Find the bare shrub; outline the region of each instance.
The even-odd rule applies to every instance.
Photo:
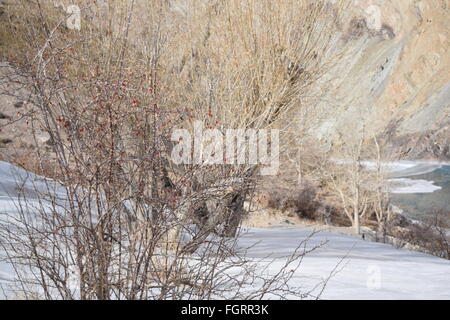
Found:
[[[390,228],[389,233],[393,236],[411,245],[424,249],[428,252],[435,255],[446,259],[450,259],[450,212],[446,212],[442,210],[435,210],[424,215],[427,217],[424,221],[410,224],[405,228]]]
[[[317,219],[319,204],[316,198],[317,194],[316,188],[311,185],[302,185],[304,186],[289,188],[274,188],[265,192],[267,199],[265,200],[268,208],[280,210],[281,212],[289,211],[301,218],[313,220]]]
[[[279,128],[281,120],[288,115],[308,88],[325,70],[325,62],[332,58],[330,50],[334,24],[339,15],[339,6],[328,6],[326,1],[285,1],[275,6],[271,1],[248,1],[219,2],[188,1],[188,12],[181,12],[168,1],[109,1],[107,11],[88,1],[80,3],[85,18],[80,31],[68,30],[64,24],[67,14],[42,2],[24,2],[11,9],[22,14],[25,20],[10,20],[9,30],[18,30],[17,52],[6,50],[16,72],[12,82],[32,92],[31,101],[40,112],[32,123],[43,128],[51,138],[58,181],[44,181],[44,187],[35,184],[32,197],[26,188],[17,198],[18,214],[3,215],[0,234],[7,259],[15,268],[19,288],[26,297],[39,296],[46,299],[167,299],[260,298],[272,295],[305,297],[300,289],[289,286],[289,281],[306,251],[299,247],[275,275],[266,276],[258,272],[257,265],[236,250],[240,224],[245,213],[244,200],[250,197],[257,182],[257,165],[212,166],[205,163],[176,165],[170,160],[171,134],[176,128],[193,129],[194,120],[200,120],[208,127],[223,131],[227,128],[262,129]],[[293,206],[310,205],[310,190],[293,198]],[[38,152],[39,172],[45,172],[46,158]]]
[[[344,153],[350,156],[344,158],[345,163],[333,165],[324,170],[324,175],[328,177],[329,184],[331,192],[340,200],[342,208],[354,228],[356,233],[360,234],[360,221],[366,219],[368,212],[370,191],[365,185],[367,182],[367,177],[364,173],[364,168],[362,164],[362,155],[363,139],[360,139],[357,145],[349,147],[349,153]],[[332,172],[330,168],[334,169]]]

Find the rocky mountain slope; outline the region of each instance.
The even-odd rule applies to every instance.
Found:
[[[339,145],[364,127],[368,136],[377,135],[394,157],[406,159],[427,159],[450,160],[450,56],[448,52],[450,48],[450,3],[446,0],[354,0],[352,5],[348,8],[348,21],[342,24],[336,48],[344,50],[345,54],[339,59],[328,75],[323,78],[328,87],[326,91],[322,90],[319,94],[325,98],[313,106],[320,112],[311,131],[315,137],[321,140],[330,149]],[[4,153],[11,148],[31,148],[33,143],[24,123],[18,122],[11,126],[5,127],[0,132],[0,151]],[[0,99],[0,126],[11,122],[22,114],[28,106],[3,95]],[[39,139],[45,142],[47,138],[39,132]],[[334,3],[338,0],[330,0],[330,4]]]
[[[450,160],[450,131],[450,56],[448,51],[450,47],[450,3],[445,0],[354,0],[350,22],[344,30],[339,45],[347,51],[337,64],[333,73],[335,85],[331,91],[333,97],[320,104],[322,119],[314,128],[315,135],[330,145],[338,144],[354,134],[357,129],[361,130],[364,123],[369,135],[377,134],[395,155],[402,158],[417,159],[433,158],[443,160]]]

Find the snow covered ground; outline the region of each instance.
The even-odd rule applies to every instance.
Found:
[[[450,299],[450,261],[422,253],[396,248],[390,245],[365,241],[352,236],[324,232],[320,232],[308,241],[308,247],[327,241],[323,247],[307,254],[293,280],[302,285],[308,290],[328,276],[339,263],[338,272],[330,279],[321,298],[326,299]],[[302,228],[276,229],[262,229],[250,228],[240,241],[243,246],[247,246],[259,241],[249,252],[249,256],[259,258],[264,257],[270,252],[280,259],[279,267],[282,262],[281,256],[289,255],[302,239],[306,238],[311,232],[312,228]],[[273,270],[278,266],[274,265]]]
[[[307,243],[307,247],[312,247],[326,241],[325,245],[318,249],[307,254],[292,280],[294,285],[304,286],[306,292],[328,277],[338,264],[339,272],[330,279],[321,298],[328,299],[450,299],[450,261],[425,254],[401,249],[397,249],[390,245],[364,241],[355,237],[327,232],[320,232],[312,237]],[[270,272],[275,272],[284,264],[284,257],[289,256],[301,241],[307,238],[312,231],[311,227],[287,228],[279,228],[270,229],[246,228],[239,243],[242,248],[252,247],[247,254],[252,258],[263,259],[268,262],[275,257],[275,262],[271,266]],[[17,195],[17,180],[23,182],[22,187],[28,189],[30,198],[34,196],[31,190],[36,186],[46,189],[42,178],[15,167],[5,162],[0,162],[0,214],[15,210],[14,199]],[[10,265],[0,261],[0,284],[13,277],[13,271]],[[319,293],[317,288],[314,293]]]

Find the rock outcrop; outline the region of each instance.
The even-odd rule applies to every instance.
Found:
[[[352,135],[364,125],[369,135],[376,134],[396,156],[403,158],[416,159],[432,159],[450,160],[449,140],[450,134],[450,38],[450,3],[445,0],[355,0],[348,23],[343,27],[339,45],[340,49],[345,49],[345,54],[336,64],[333,71],[324,81],[330,81],[334,84],[329,91],[332,97],[317,104],[323,118],[314,127],[314,135],[330,146],[338,145]]]
[[[320,116],[315,116],[310,131],[330,149],[355,136],[356,132],[364,127],[368,138],[376,134],[396,158],[450,160],[450,23],[450,2],[446,0],[353,0],[353,4],[347,9],[348,19],[339,26],[339,40],[336,44],[336,50],[344,52],[331,68],[329,73],[324,76],[317,95],[322,98],[314,105]],[[0,126],[13,121],[22,114],[30,111],[26,103],[4,96],[0,97]],[[34,142],[24,135],[26,124],[22,123],[3,129],[0,133],[0,139],[11,139],[15,147],[28,147]],[[44,142],[49,139],[38,132]],[[336,4],[336,0],[329,0],[331,4]]]

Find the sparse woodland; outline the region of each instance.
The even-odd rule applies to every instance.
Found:
[[[18,277],[13,290],[26,299],[208,299],[220,298],[251,299],[271,297],[311,298],[308,293],[289,284],[289,279],[308,250],[303,242],[277,274],[258,273],[256,262],[246,259],[245,250],[238,250],[235,243],[241,232],[240,228],[256,195],[271,189],[273,180],[284,181],[295,199],[299,193],[307,200],[291,202],[293,207],[303,206],[312,212],[309,218],[323,221],[319,213],[326,211],[334,222],[353,226],[358,234],[361,225],[372,226],[380,238],[385,237],[391,216],[384,175],[380,166],[369,174],[360,163],[369,157],[380,162],[386,157],[376,138],[358,134],[339,151],[350,162],[339,165],[327,160],[331,156],[308,137],[308,125],[317,116],[312,97],[322,78],[343,52],[334,45],[345,21],[345,1],[337,1],[331,6],[328,1],[291,0],[143,1],[78,1],[82,16],[80,30],[69,29],[66,24],[69,14],[51,1],[21,0],[8,5],[1,17],[0,53],[6,64],[2,67],[1,94],[18,95],[25,91],[27,96],[16,97],[33,104],[34,112],[25,117],[31,133],[37,128],[43,129],[49,137],[49,150],[36,149],[32,171],[55,179],[46,182],[46,190],[38,190],[38,201],[28,201],[25,190],[21,197],[18,216],[1,217],[0,238],[12,240],[1,244]],[[275,177],[261,178],[258,165],[175,164],[171,161],[172,133],[175,129],[193,130],[194,121],[202,121],[206,127],[224,132],[230,128],[280,130],[280,173]],[[284,200],[270,204],[276,209]],[[305,185],[315,196],[308,197]]]

